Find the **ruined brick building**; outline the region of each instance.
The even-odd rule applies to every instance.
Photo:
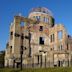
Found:
[[[22,55],[22,65],[25,67],[52,67],[56,66],[58,67],[65,66],[63,67],[67,66],[71,66],[72,64],[72,38],[71,36],[67,34],[66,30],[63,24],[55,24],[55,20],[50,10],[46,8],[42,7],[37,7],[39,8],[33,8],[30,12],[28,16],[29,17],[24,17],[20,15],[14,17],[14,19],[10,26],[10,29],[9,38],[8,42],[6,46],[5,57],[5,66],[12,66],[14,65],[18,67],[21,63],[21,53]]]

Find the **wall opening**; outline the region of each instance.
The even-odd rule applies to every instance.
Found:
[[[39,44],[45,45],[44,44],[44,37],[40,37],[39,40]]]
[[[40,29],[38,30],[43,31],[43,26],[40,26]]]
[[[26,22],[20,22],[20,26],[22,27],[26,25]]]
[[[59,31],[58,34],[58,38],[59,40],[62,39],[63,32],[61,31]]]

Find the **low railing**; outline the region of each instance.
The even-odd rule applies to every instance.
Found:
[[[22,64],[23,68],[42,68],[55,67],[72,67],[72,61],[65,61],[63,62],[54,62],[56,63],[52,62],[46,62],[46,65],[44,61],[42,64],[41,63],[37,63],[27,64]],[[15,68],[20,68],[20,63],[18,66],[16,63]],[[7,67],[14,67],[12,65],[8,65]]]
[[[27,64],[23,64],[23,67],[26,68],[42,68],[55,67],[71,67],[72,65],[72,61],[66,61],[63,63],[62,61],[61,63],[57,62],[55,65],[54,62],[47,62],[45,65],[44,61],[41,66],[41,63],[37,64],[39,63]]]

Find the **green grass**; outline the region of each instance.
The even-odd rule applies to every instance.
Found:
[[[31,68],[27,68],[22,70],[22,71],[19,69],[6,68],[0,68],[0,72],[72,72],[72,68],[70,67],[63,67],[65,68],[61,67],[57,67],[55,68],[33,68],[35,69]]]

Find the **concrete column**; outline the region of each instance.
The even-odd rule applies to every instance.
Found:
[[[69,53],[69,67],[71,67],[71,55]]]

